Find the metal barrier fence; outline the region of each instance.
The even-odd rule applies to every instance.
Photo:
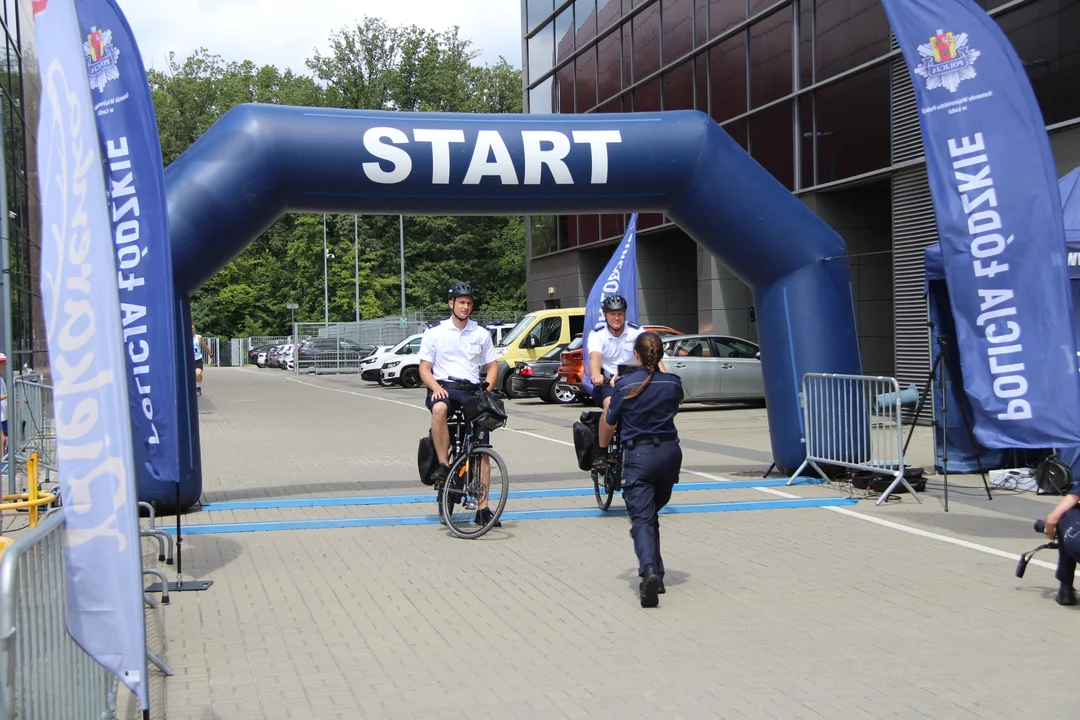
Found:
[[[109,718],[114,716],[118,687],[116,679],[83,651],[72,639],[66,629],[65,607],[64,562],[62,547],[63,511],[54,511],[7,549],[0,561],[0,681],[3,691],[0,695],[0,720],[57,720],[61,718]]]
[[[904,477],[903,437],[899,386],[895,378],[883,377],[809,373],[803,376],[801,399],[804,419],[803,430],[806,459],[789,481],[789,485],[810,465],[823,477],[828,477],[821,465],[838,466],[879,475],[893,476],[893,481],[876,503],[880,506],[901,483],[920,504],[921,499]]]
[[[248,349],[281,344],[286,344],[292,341],[289,336],[251,336],[246,339],[243,349],[245,353]]]
[[[229,342],[229,359],[228,366],[236,367],[240,367],[247,364],[247,349],[243,344],[242,339],[238,338],[232,338]]]
[[[17,477],[25,462],[33,453],[37,452],[39,465],[47,474],[58,471],[56,448],[56,431],[53,413],[53,392],[51,386],[44,384],[41,373],[30,373],[14,377],[12,400],[10,404],[8,450],[9,465],[8,480],[8,494],[17,492]]]
[[[222,358],[220,352],[220,347],[219,338],[215,337],[205,337],[210,353],[210,358],[204,358],[204,364],[214,366],[220,366],[222,363]]]

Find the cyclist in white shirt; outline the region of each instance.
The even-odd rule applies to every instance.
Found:
[[[452,411],[463,407],[475,391],[467,386],[480,384],[479,367],[485,367],[487,387],[494,388],[499,370],[489,330],[468,318],[473,310],[475,294],[469,283],[458,282],[449,289],[448,298],[451,314],[449,318],[428,328],[423,335],[419,352],[421,380],[427,388],[426,404],[431,413],[431,434],[440,463],[431,476],[436,487],[441,487],[447,476],[450,440],[447,420]],[[491,512],[485,499],[477,513],[477,523],[489,521]],[[488,443],[488,432],[484,431],[477,441]]]
[[[645,331],[636,323],[626,321],[627,300],[619,295],[610,295],[603,298],[601,305],[605,322],[597,324],[588,336],[587,347],[590,376],[594,387],[592,395],[595,404],[603,409],[600,420],[600,437],[610,437],[612,426],[607,423],[607,413],[620,366],[635,365],[634,345],[637,337]],[[658,367],[661,372],[667,372],[661,360]]]

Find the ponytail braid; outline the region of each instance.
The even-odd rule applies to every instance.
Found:
[[[638,336],[633,347],[641,359],[644,368],[648,371],[649,375],[642,384],[626,395],[625,399],[631,399],[641,394],[648,385],[656,372],[663,355],[663,345],[660,337],[656,332],[648,331]]]

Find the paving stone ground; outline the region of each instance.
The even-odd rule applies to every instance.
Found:
[[[664,516],[661,523],[668,590],[657,609],[643,611],[637,600],[636,565],[625,516],[514,521],[476,541],[455,540],[437,525],[187,535],[183,544],[185,575],[215,580],[208,592],[173,594],[171,604],[151,613],[151,638],[176,671],[172,678],[153,677],[153,717],[201,720],[408,718],[1074,718],[1071,657],[1079,614],[1052,602],[1056,584],[1046,563],[1033,563],[1023,581],[1014,577],[1015,555],[1039,544],[1030,522],[1046,513],[1053,499],[998,491],[988,501],[977,477],[950,476],[950,512],[943,510],[940,477],[933,477],[922,506],[906,495],[877,508],[869,498],[852,507],[783,509]],[[205,501],[426,493],[416,477],[415,449],[428,424],[421,391],[378,387],[353,376],[298,377],[276,370],[208,369],[200,409]],[[761,477],[771,459],[763,407],[687,407],[677,419],[685,455],[683,482]],[[495,433],[494,444],[509,466],[513,489],[584,487],[588,479],[574,463],[569,427],[582,408],[515,400],[508,428]],[[434,503],[418,504],[189,512],[185,525],[433,513]],[[848,496],[846,485],[676,492],[673,503]],[[509,500],[507,509],[593,507],[591,496]],[[919,427],[909,457],[932,468],[929,432]]]

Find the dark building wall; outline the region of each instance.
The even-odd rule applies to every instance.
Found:
[[[573,0],[525,0],[526,100],[531,112],[567,113],[697,109],[710,115],[775,178],[801,197],[848,241],[864,366],[868,372],[889,374],[894,369],[895,279],[892,251],[892,202],[887,190],[891,169],[894,122],[889,26],[880,0]],[[995,17],[1024,63],[1048,127],[1060,176],[1080,162],[1080,0],[975,0]],[[624,215],[584,215],[532,219],[533,268],[558,264],[567,287],[580,301],[626,228]],[[697,329],[757,338],[749,290],[714,258],[699,250],[687,254],[683,275],[694,272]],[[669,275],[668,288],[681,293],[680,272],[669,268],[643,272],[650,283]],[[653,214],[640,217],[638,228],[686,238],[664,227],[665,217]],[[548,285],[530,282],[529,307],[542,305]],[[642,306],[657,310],[671,300],[643,296]],[[543,254],[562,250],[568,257],[547,261]],[[838,192],[846,181],[858,186]],[[676,307],[689,304],[680,294]]]
[[[10,243],[10,277],[12,281],[13,359],[8,361],[17,369],[26,364],[38,369],[47,366],[47,349],[41,293],[41,223],[37,163],[37,130],[41,85],[36,64],[32,0],[9,0],[0,11],[0,26],[4,30],[3,69],[0,73],[0,106],[3,112],[8,212],[8,227]]]
[[[675,227],[660,231],[640,236],[638,240],[637,261],[639,296],[639,319],[642,324],[666,325],[685,332],[697,332],[697,277],[696,266],[697,244]]]
[[[752,295],[749,288],[711,254],[699,247],[696,256],[697,284],[697,323],[699,332],[733,335],[756,341],[757,337],[756,323],[752,308]]]
[[[1058,178],[1063,176],[1073,169],[1080,166],[1080,126],[1078,126],[1050,134],[1051,147],[1055,158]],[[1079,87],[1077,93],[1080,94]]]
[[[891,211],[891,185],[885,181],[828,192],[822,192],[804,196],[803,200],[816,214],[837,231],[846,242],[863,370],[867,374],[893,375],[894,369],[893,287]]]

